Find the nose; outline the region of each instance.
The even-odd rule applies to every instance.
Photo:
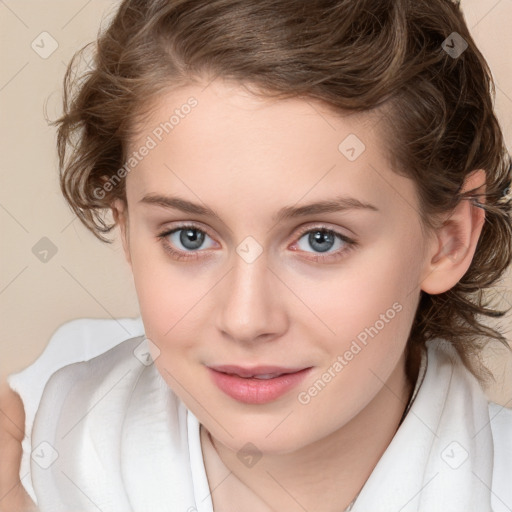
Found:
[[[284,286],[273,270],[268,267],[265,252],[250,264],[236,254],[234,257],[234,266],[225,278],[221,290],[217,312],[217,327],[223,335],[236,342],[243,343],[249,343],[255,341],[268,341],[281,337],[288,327],[286,310],[284,302]]]

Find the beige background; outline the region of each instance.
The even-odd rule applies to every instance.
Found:
[[[66,65],[75,51],[96,37],[102,17],[106,22],[118,3],[104,0],[48,0],[44,1],[0,0],[1,64],[0,68],[1,152],[0,224],[1,228],[0,313],[3,326],[0,357],[0,374],[4,377],[27,366],[39,355],[58,326],[74,318],[137,317],[139,313],[129,268],[125,262],[118,242],[110,246],[99,242],[74,217],[62,198],[58,186],[54,129],[47,126],[43,112],[44,102],[48,101],[48,115],[54,119],[60,111],[61,84]],[[510,149],[512,145],[512,34],[509,27],[512,16],[512,0],[462,0],[466,19],[477,43],[489,63],[496,81],[496,106]],[[487,360],[496,373],[498,383],[487,390],[488,398],[512,408],[512,357],[502,348],[485,351]],[[57,248],[57,253],[45,263],[38,260],[31,249],[43,237],[48,237]],[[506,307],[512,305],[512,279],[510,276],[498,290]],[[44,37],[45,46],[38,51],[49,51],[52,43],[59,46],[49,57],[43,58],[31,47]],[[508,316],[501,324],[511,326],[512,317]]]

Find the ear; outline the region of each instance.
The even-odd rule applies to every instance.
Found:
[[[472,200],[461,200],[452,212],[438,229],[435,236],[430,243],[428,251],[428,256],[423,275],[423,279],[420,285],[422,290],[432,295],[443,293],[455,286],[465,274],[470,267],[485,220],[485,211],[474,204]],[[485,193],[486,174],[484,170],[480,169],[473,172],[466,178],[461,193],[472,191],[473,196],[478,196],[478,202],[482,204],[485,202],[485,196],[479,196]]]
[[[115,199],[111,205],[112,212],[114,220],[118,225],[120,229],[121,239],[125,257],[131,268],[131,257],[129,245],[129,231],[128,212],[126,202],[120,199]]]

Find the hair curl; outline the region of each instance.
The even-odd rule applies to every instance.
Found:
[[[150,112],[151,103],[159,94],[208,76],[218,76],[257,87],[265,96],[278,98],[299,97],[315,99],[341,113],[374,111],[382,113],[382,129],[396,172],[413,179],[417,187],[423,226],[434,230],[436,216],[451,211],[461,200],[469,199],[485,210],[485,221],[471,266],[460,282],[444,294],[432,295],[422,292],[407,346],[408,376],[415,374],[421,348],[430,338],[441,337],[454,345],[464,364],[483,385],[492,376],[480,359],[482,347],[492,339],[511,349],[500,331],[485,325],[480,317],[500,318],[508,311],[495,310],[485,292],[499,281],[512,260],[511,200],[502,193],[511,185],[511,163],[493,107],[495,88],[489,67],[471,37],[458,3],[445,0],[170,0],[126,0],[121,3],[107,29],[99,32],[90,69],[79,75],[75,72],[78,58],[84,55],[90,44],[78,51],[70,62],[64,80],[63,115],[56,120],[61,189],[72,210],[101,241],[110,242],[105,236],[115,225],[104,220],[114,199],[126,200],[124,181],[100,198],[95,192],[122,167],[134,126]],[[480,196],[459,193],[466,177],[476,168],[487,171],[485,201],[476,201]],[[441,45],[455,32],[465,40],[469,47],[455,59]]]

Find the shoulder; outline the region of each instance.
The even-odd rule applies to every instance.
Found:
[[[150,366],[152,361],[144,334],[121,342],[109,350],[88,360],[67,364],[53,373],[46,383],[36,414],[34,423],[44,417],[45,421],[50,417],[62,419],[60,414],[55,415],[54,413],[61,410],[66,404],[68,409],[83,409],[86,404],[93,405],[97,395],[110,390],[109,395],[119,396],[129,391],[144,369]],[[73,402],[75,398],[79,401],[75,406]]]
[[[89,360],[107,351],[124,340],[143,334],[144,330],[141,319],[122,318],[118,319],[96,319],[84,318],[70,321],[60,326],[53,334],[41,355],[29,366],[20,372],[9,376],[8,380],[10,387],[16,391],[22,398],[26,413],[26,429],[28,436],[31,430],[33,418],[38,407],[45,386],[52,375],[56,373],[59,369],[76,362]]]
[[[428,365],[430,371],[429,376],[436,377],[430,381],[431,386],[438,386],[440,373],[443,369],[449,377],[445,381],[450,387],[459,382],[455,407],[466,403],[470,405],[464,421],[469,422],[475,422],[478,418],[479,427],[472,438],[476,451],[484,446],[484,438],[476,436],[489,436],[489,449],[481,456],[489,457],[492,467],[492,491],[491,496],[493,512],[512,512],[512,487],[511,483],[512,467],[512,410],[488,400],[481,386],[475,378],[462,363],[458,354],[450,343],[442,339],[436,339],[428,341],[429,355]],[[492,445],[492,453],[487,453]]]
[[[90,360],[67,365],[53,374],[46,385],[35,417],[32,434],[32,456],[30,473],[37,501],[42,510],[54,503],[61,503],[76,508],[77,503],[87,511],[91,506],[81,502],[83,492],[103,510],[113,510],[110,501],[115,496],[116,510],[130,510],[127,504],[133,493],[142,495],[137,486],[166,486],[155,477],[151,482],[137,482],[141,474],[152,474],[151,468],[162,452],[172,454],[171,461],[162,461],[159,466],[171,465],[162,477],[172,475],[176,481],[180,481],[177,466],[182,473],[188,459],[187,439],[183,434],[186,424],[186,409],[169,389],[153,363],[149,349],[149,342],[143,335],[126,340],[104,353]],[[179,492],[189,493],[187,481],[183,481]],[[178,491],[172,488],[173,497]],[[66,475],[73,480],[72,486]]]
[[[512,509],[512,488],[511,484],[512,466],[512,410],[502,406],[493,402],[489,402],[489,419],[492,432],[494,448],[493,483],[493,512],[508,511]]]
[[[489,409],[491,424],[492,429],[498,433],[504,432],[508,430],[509,435],[511,433],[512,423],[512,409],[506,407],[498,404],[494,402],[490,401],[488,405],[489,405]],[[512,443],[512,435],[505,439],[511,443]]]
[[[53,376],[53,380],[63,382],[61,393],[68,389],[63,380],[63,375],[56,376],[60,369],[77,362],[90,360],[112,348],[128,338],[132,338],[144,333],[142,318],[132,318],[101,319],[83,318],[69,321],[58,327],[49,340],[47,346],[35,361],[28,367],[17,373],[9,375],[8,380],[9,385],[21,397],[25,413],[25,437],[22,444],[23,452],[20,471],[20,475],[26,475],[30,472],[31,450],[31,437],[35,414],[39,407],[45,387]],[[23,478],[23,486],[35,502],[35,497],[30,478]],[[54,394],[58,394],[58,386],[53,385]],[[68,378],[75,376],[68,373]]]
[[[509,474],[512,474],[512,409],[500,405],[493,402],[489,402],[489,415],[496,455],[495,460],[503,464],[506,464]]]

